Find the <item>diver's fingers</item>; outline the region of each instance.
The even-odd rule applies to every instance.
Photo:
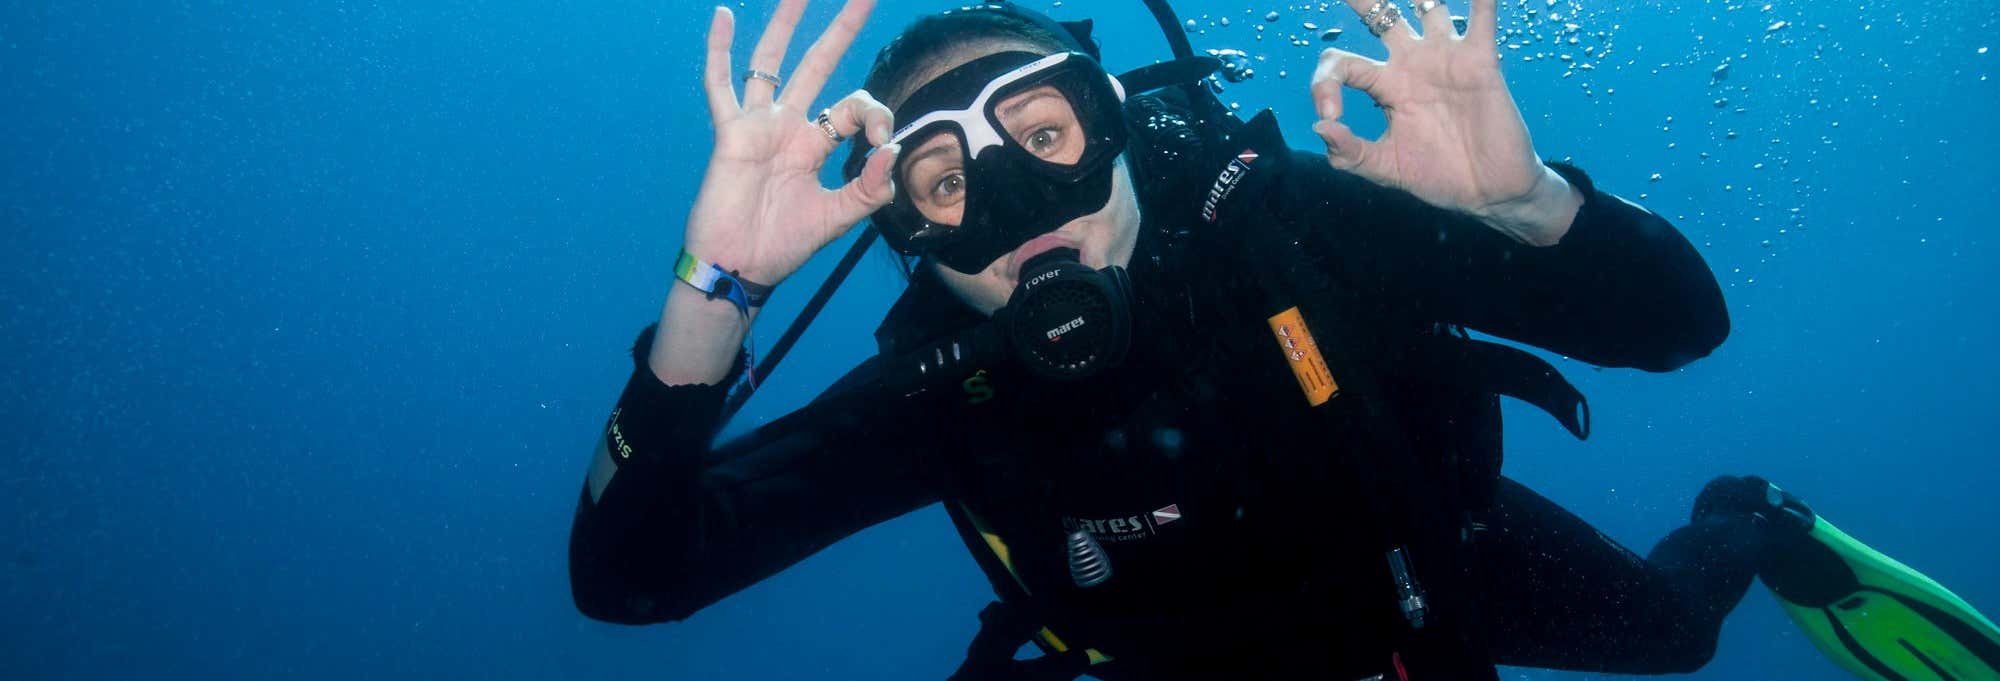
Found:
[[[1342,97],[1342,86],[1357,88],[1379,102],[1382,98],[1377,88],[1385,64],[1336,48],[1328,48],[1322,51],[1313,77],[1311,89],[1316,111],[1320,118],[1331,120],[1340,118],[1343,110]]]
[[[1327,48],[1321,52],[1311,81],[1310,90],[1316,113],[1320,119],[1337,119],[1342,116],[1344,107],[1342,100],[1343,82],[1333,73],[1332,63],[1342,55],[1350,54],[1336,48]]]
[[[794,30],[803,11],[806,0],[783,0],[778,6],[753,51],[749,66],[751,71],[770,75],[775,80],[782,80],[780,69]],[[778,83],[769,82],[762,78],[747,77],[744,89],[743,106],[747,109],[759,109],[771,105]]]
[[[1418,36],[1397,6],[1395,0],[1345,0],[1346,4],[1359,16],[1370,31],[1376,33],[1379,39],[1393,51],[1401,45],[1416,40]],[[1390,24],[1386,30],[1377,30],[1384,23]]]
[[[730,75],[730,51],[733,29],[733,14],[726,7],[716,7],[707,39],[706,60],[703,76],[703,81],[713,121],[718,123],[741,111]]]
[[[892,144],[877,148],[869,157],[860,175],[834,192],[831,220],[827,223],[828,233],[822,234],[823,243],[836,239],[848,229],[892,201],[896,192],[890,172],[901,150],[900,145]]]
[[[803,111],[818,96],[826,80],[851,45],[853,40],[866,21],[874,6],[876,0],[848,0],[827,30],[809,48],[798,64],[789,84],[779,96],[779,105]]]
[[[1354,171],[1373,181],[1377,180],[1370,176],[1361,167],[1372,152],[1374,143],[1365,140],[1354,134],[1350,128],[1339,121],[1329,119],[1316,122],[1313,126],[1313,130],[1327,145],[1327,159],[1333,167],[1343,170]]]
[[[851,137],[865,130],[868,143],[873,146],[880,146],[887,143],[893,129],[893,112],[865,91],[857,90],[831,107],[830,118],[837,132],[846,137]]]
[[[1417,18],[1423,27],[1423,35],[1428,37],[1445,38],[1456,37],[1458,31],[1451,20],[1450,9],[1443,0],[1415,0],[1412,4],[1412,12],[1422,14]],[[1435,2],[1429,10],[1419,12],[1426,2]]]
[[[1478,41],[1484,46],[1490,48],[1495,44],[1497,32],[1497,0],[1470,0],[1470,11],[1465,39]]]

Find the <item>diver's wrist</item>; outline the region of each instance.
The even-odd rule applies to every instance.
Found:
[[[759,308],[753,308],[745,313],[729,300],[709,297],[702,292],[677,283],[670,290],[663,307],[656,337],[647,357],[648,365],[665,385],[714,384],[725,379],[744,343]]]
[[[1542,166],[1542,176],[1535,187],[1525,196],[1499,205],[1480,216],[1482,222],[1523,244],[1541,247],[1552,246],[1558,243],[1570,228],[1584,202],[1583,193],[1552,168]]]

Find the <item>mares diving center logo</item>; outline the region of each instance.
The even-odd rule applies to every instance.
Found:
[[[1248,172],[1250,164],[1260,157],[1254,150],[1246,149],[1237,155],[1220,174],[1205,198],[1201,214],[1204,220],[1210,223],[1216,222],[1218,218],[1218,208],[1221,202],[1229,196]]]
[[[1063,517],[1062,521],[1065,531],[1085,530],[1103,543],[1115,543],[1139,540],[1155,535],[1161,527],[1181,519],[1182,515],[1177,503],[1154,510],[1149,514],[1138,514],[1108,518],[1081,518],[1069,516]]]

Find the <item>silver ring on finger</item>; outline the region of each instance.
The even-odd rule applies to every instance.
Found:
[[[1411,3],[1417,17],[1422,18],[1429,12],[1443,5],[1440,0],[1420,0],[1422,1]]]
[[[751,80],[759,80],[767,82],[775,88],[782,86],[782,80],[777,74],[752,68],[746,71],[743,79],[746,83]]]
[[[1371,12],[1374,16],[1366,21],[1372,34],[1379,37],[1388,33],[1400,20],[1400,11],[1396,6],[1381,3],[1376,6],[1383,9],[1379,14]]]
[[[1364,25],[1372,27],[1385,10],[1393,8],[1386,0],[1377,0],[1361,17]]]
[[[840,134],[831,119],[832,112],[830,108],[821,111],[813,122],[827,137],[830,141],[836,145],[840,144],[846,139],[845,135]]]

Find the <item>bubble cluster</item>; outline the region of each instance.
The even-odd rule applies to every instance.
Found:
[[[1859,104],[1876,107],[1878,97],[1858,95],[1851,75],[1835,76],[1855,65],[1831,61],[1849,49],[1839,37],[1873,29],[1871,21],[1885,18],[1878,8],[1866,4],[1856,7],[1853,23],[1821,23],[1805,7],[1722,3],[1665,9],[1668,14],[1687,15],[1694,49],[1681,50],[1675,59],[1644,65],[1631,61],[1625,77],[1646,77],[1688,97],[1676,100],[1707,102],[1706,108],[1679,110],[1692,120],[1682,125],[1661,124],[1665,152],[1657,161],[1681,169],[1667,180],[1657,171],[1648,177],[1654,191],[1695,207],[1693,215],[1678,215],[1707,248],[1754,247],[1752,261],[1732,270],[1732,285],[1749,285],[1757,280],[1747,269],[1779,258],[1809,226],[1809,206],[1818,192],[1812,165],[1839,158],[1838,111]]]
[[[1810,224],[1816,163],[1852,162],[1846,148],[1865,140],[1844,136],[1840,116],[1858,111],[1879,112],[1896,107],[1894,78],[1909,73],[1939,74],[1912,61],[1941,58],[1920,50],[1923,14],[1900,11],[1880,0],[1834,9],[1812,5],[1713,0],[1693,4],[1633,5],[1596,0],[1500,0],[1495,47],[1510,81],[1539,99],[1523,102],[1526,112],[1572,109],[1572,104],[1540,94],[1551,81],[1563,84],[1592,110],[1645,115],[1660,138],[1650,155],[1642,154],[1637,198],[1683,202],[1692,208],[1676,217],[1710,246],[1733,244],[1752,247],[1761,262],[1780,256]],[[1293,70],[1309,73],[1315,53],[1332,43],[1363,52],[1378,50],[1356,12],[1340,1],[1245,6],[1185,18],[1184,25],[1194,40],[1226,63],[1224,70],[1210,81],[1215,90],[1250,80],[1265,63],[1283,79]],[[1619,42],[1624,25],[1643,21],[1650,30],[1668,24],[1686,29],[1662,44],[1661,31],[1649,32],[1646,45]],[[1862,38],[1877,43],[1885,28],[1895,29],[1903,49],[1882,51],[1860,45]],[[1962,61],[1988,59],[1989,47],[1967,47],[1953,56]],[[1944,71],[1976,83],[1988,77],[1979,68]],[[1615,124],[1615,117],[1584,117],[1606,127]],[[1856,79],[1856,63],[1878,77]],[[1884,122],[1908,128],[1916,122],[1891,118]],[[1346,32],[1364,32],[1354,46]],[[1463,32],[1465,17],[1451,19]],[[1405,20],[1417,20],[1405,4]]]
[[[1599,94],[1588,76],[1615,54],[1613,36],[1617,27],[1596,19],[1581,0],[1514,0],[1511,7],[1501,7],[1496,46],[1506,55],[1523,63],[1553,62],[1562,66],[1561,78],[1575,78],[1586,98]],[[1310,2],[1273,7],[1245,7],[1241,24],[1252,27],[1246,36],[1227,13],[1203,14],[1183,20],[1186,28],[1192,35],[1221,40],[1240,51],[1272,43],[1305,51],[1316,50],[1318,45],[1339,41],[1348,29],[1343,24],[1366,31],[1364,24],[1344,2]],[[1467,17],[1452,15],[1451,20],[1459,33],[1467,29]],[[1282,59],[1286,55],[1250,53],[1253,60]],[[1417,21],[1413,14],[1406,11],[1404,20]],[[1616,90],[1605,88],[1602,93],[1612,95]]]

